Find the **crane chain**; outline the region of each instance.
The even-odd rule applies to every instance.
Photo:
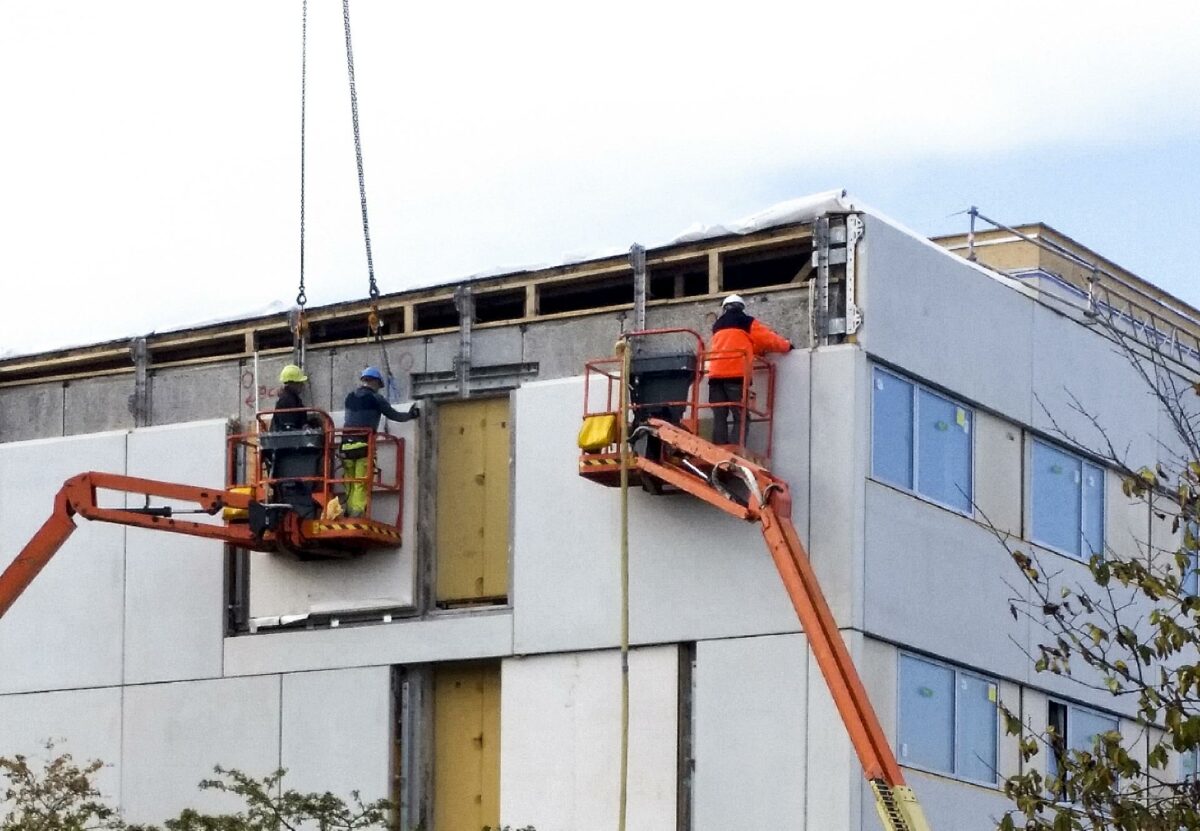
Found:
[[[349,0],[342,0],[347,64],[352,114],[352,121],[357,169],[362,221],[369,277],[369,296],[373,300],[379,297],[379,291],[374,272],[369,225],[359,118],[350,22]]]
[[[296,299],[297,304],[302,310],[307,302],[305,286],[305,250],[306,206],[306,94],[307,72],[307,18],[308,0],[303,0],[302,17],[302,61],[301,84],[300,153],[300,219],[299,252],[299,287]]]

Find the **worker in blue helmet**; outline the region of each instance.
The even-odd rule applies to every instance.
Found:
[[[345,397],[344,429],[378,430],[382,416],[394,421],[405,422],[418,418],[421,412],[416,404],[412,405],[407,412],[396,411],[380,392],[384,385],[383,374],[376,367],[367,367],[360,375],[361,384]],[[346,436],[341,450],[347,487],[346,515],[351,517],[362,516],[366,509],[368,481],[373,472],[373,460],[369,458],[369,445],[364,434]]]

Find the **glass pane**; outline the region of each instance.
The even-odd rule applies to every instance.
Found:
[[[1084,555],[1103,554],[1104,546],[1104,470],[1094,465],[1083,463],[1083,489],[1082,498],[1084,543],[1085,547]]]
[[[1118,724],[1116,718],[1073,707],[1069,711],[1068,740],[1068,747],[1073,750],[1079,750],[1092,751],[1095,736],[1110,731],[1117,730]]]
[[[917,491],[921,494],[965,513],[971,513],[971,411],[931,392],[919,390],[917,408],[918,430]]]
[[[953,773],[954,691],[954,674],[951,670],[904,654],[901,658],[900,673],[900,761],[948,773]]]
[[[1182,582],[1182,591],[1187,594],[1196,595],[1200,586],[1200,579],[1198,579],[1200,572],[1197,552],[1190,552],[1189,556],[1190,564],[1184,574]]]
[[[1035,541],[1080,556],[1081,502],[1081,460],[1067,453],[1035,440],[1032,451],[1032,534]]]
[[[956,772],[959,776],[973,780],[987,782],[995,782],[996,774],[997,732],[998,728],[996,702],[997,688],[994,682],[959,673],[957,680],[957,713]]]
[[[1200,750],[1191,750],[1183,753],[1181,758],[1182,772],[1184,778],[1188,778],[1195,777],[1198,772],[1198,760],[1200,760]]]
[[[912,401],[913,385],[877,368],[874,372],[872,439],[872,463],[873,475],[882,480],[907,488],[912,488],[912,454],[913,450],[912,413]]]

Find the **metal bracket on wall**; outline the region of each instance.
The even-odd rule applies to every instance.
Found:
[[[471,365],[472,339],[472,329],[475,313],[473,296],[469,286],[461,285],[454,292],[454,303],[459,316],[460,350],[455,362],[455,370],[458,382],[458,395],[464,399],[469,397],[471,390],[472,369]]]
[[[129,397],[128,402],[129,411],[133,415],[135,427],[141,427],[148,426],[150,422],[151,397],[151,390],[148,370],[150,359],[146,337],[139,337],[132,340],[129,347],[131,359],[135,366],[134,391]]]
[[[647,272],[646,267],[646,251],[644,247],[636,243],[631,246],[629,254],[629,261],[633,270],[634,302],[634,331],[642,331],[646,329]]]
[[[471,366],[468,381],[472,393],[500,392],[517,388],[523,381],[536,379],[539,371],[539,363],[521,363],[484,366]],[[457,369],[449,371],[417,373],[412,374],[412,396],[416,398],[435,397],[444,399],[460,395],[461,383]]]
[[[813,248],[811,264],[815,272],[815,281],[811,295],[810,318],[813,345],[822,346],[834,342],[834,336],[848,336],[858,332],[863,320],[861,308],[857,305],[856,248],[864,233],[864,226],[859,215],[850,214],[845,216],[820,217],[814,222]],[[832,275],[832,266],[844,265],[844,278],[835,292]]]
[[[812,262],[816,273],[815,292],[810,294],[811,328],[814,346],[828,345],[830,341],[829,324],[829,298],[830,264],[829,259],[830,237],[830,222],[826,215],[817,218],[814,224]]]

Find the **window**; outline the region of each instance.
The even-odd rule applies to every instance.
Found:
[[[872,475],[882,481],[905,488],[940,504],[966,514],[972,513],[972,450],[971,431],[973,412],[959,403],[877,367],[874,371],[872,438]]]
[[[1181,771],[1183,779],[1195,779],[1200,773],[1200,748],[1196,748],[1184,752],[1181,757]]]
[[[1070,751],[1084,751],[1091,752],[1096,738],[1104,733],[1118,730],[1118,719],[1114,717],[1074,705],[1051,700],[1048,706],[1048,723],[1056,735],[1052,751],[1047,758],[1047,773],[1053,777],[1057,774],[1066,753]]]
[[[1200,591],[1198,576],[1200,576],[1200,551],[1187,549],[1189,543],[1185,540],[1183,551],[1188,561],[1182,576],[1181,587],[1181,593],[1189,595],[1197,595]],[[1187,533],[1191,535],[1193,540],[1200,540],[1200,528],[1194,523],[1189,523]]]
[[[1103,553],[1104,543],[1104,470],[1076,455],[1036,439],[1032,443],[1031,475],[1032,531],[1033,541],[1079,558]]]
[[[974,781],[995,783],[998,729],[996,682],[948,666],[908,655],[900,655],[900,762]]]

